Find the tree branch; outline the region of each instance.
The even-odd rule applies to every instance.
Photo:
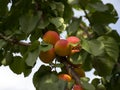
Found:
[[[86,27],[82,24],[80,24],[80,27],[83,31],[84,29],[84,31],[88,37],[88,38],[92,38],[92,34],[91,36],[88,31],[88,27]]]
[[[28,43],[22,42],[15,39],[12,39],[7,37],[0,33],[0,39],[2,39],[8,42],[19,45],[24,46],[30,46],[32,44]]]
[[[67,58],[65,57],[59,57],[57,58],[58,60],[59,61],[65,65],[67,72],[71,74],[74,79],[76,83],[77,84],[81,85],[80,79],[79,75],[75,72],[73,66],[67,62]]]

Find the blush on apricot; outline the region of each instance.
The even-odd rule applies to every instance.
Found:
[[[49,30],[51,31],[48,31],[44,34],[43,39],[43,41],[50,44],[55,45],[55,44],[59,39],[60,41],[60,38],[57,32],[53,31]]]

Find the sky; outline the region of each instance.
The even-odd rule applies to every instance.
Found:
[[[10,70],[8,66],[7,67],[1,66],[0,69],[0,90],[35,90],[34,85],[33,87],[32,79],[34,72],[36,72],[40,66],[41,64],[40,60],[37,60],[37,63],[33,69],[31,75],[30,73],[29,77],[24,77],[23,74],[19,75],[17,75]],[[110,3],[114,4],[114,6],[116,9],[119,15],[120,18],[120,10],[119,8],[120,4],[120,0],[102,0],[105,2],[103,3],[112,2]],[[120,34],[120,19],[119,19],[116,24],[111,24],[110,26],[114,29],[118,31]],[[90,73],[86,73],[86,76],[93,78],[95,77],[93,75],[92,77],[93,69]],[[77,16],[79,13],[76,13]]]

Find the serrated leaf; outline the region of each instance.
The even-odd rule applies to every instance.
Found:
[[[28,34],[33,30],[34,30],[40,19],[42,14],[42,12],[38,12],[40,13],[37,13],[37,15],[33,15],[32,13],[28,13],[20,18],[19,21],[21,28],[21,29],[24,33]]]

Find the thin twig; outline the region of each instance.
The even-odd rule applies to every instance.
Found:
[[[83,30],[85,30],[83,31],[87,34],[88,38],[89,38],[93,37],[89,34],[88,28],[86,27],[82,24],[80,24],[80,28]]]
[[[28,43],[22,42],[15,39],[12,39],[7,37],[0,33],[0,39],[2,39],[8,42],[19,45],[24,46],[30,46],[32,44]]]

